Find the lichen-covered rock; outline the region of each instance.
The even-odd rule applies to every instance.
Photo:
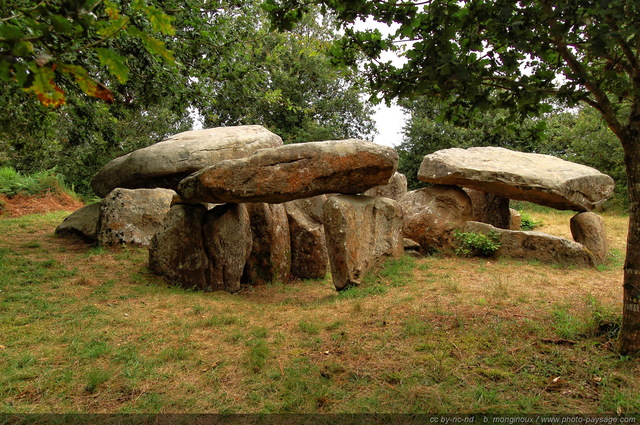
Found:
[[[396,170],[398,158],[397,153],[391,148],[360,140],[350,140],[315,142],[292,144],[270,149],[264,149],[246,158],[223,161],[194,173],[180,182],[177,190],[183,200],[190,202],[210,202],[214,203],[227,202],[257,202],[278,203],[330,193],[360,193],[374,186],[387,183]]]
[[[204,243],[205,250],[211,264],[208,285],[212,290],[224,290],[232,293],[241,290],[241,279],[246,262],[251,252],[252,242],[250,220],[246,205],[242,204],[222,204],[214,207],[207,212],[203,225]]]
[[[385,197],[399,201],[407,192],[407,179],[405,175],[396,171],[387,184],[376,186],[364,192],[364,195],[380,197]]]
[[[404,220],[403,233],[405,238],[409,238],[420,244],[423,253],[437,251],[450,251],[454,244],[454,231],[463,227],[466,222],[472,219],[472,208],[470,198],[461,188],[454,186],[433,185],[425,188],[409,192],[399,201],[404,213]]]
[[[288,218],[291,246],[291,275],[301,279],[321,279],[327,274],[328,258],[324,228],[322,220],[322,208],[327,199],[327,195],[320,195],[315,197],[292,201],[284,204]]]
[[[594,255],[596,263],[600,264],[604,263],[607,257],[609,249],[604,224],[602,217],[592,212],[583,212],[572,217],[570,221],[570,227],[572,235],[575,241],[585,246]]]
[[[290,280],[291,262],[291,247],[288,221],[285,207],[281,204],[252,203],[247,205],[252,235],[252,249],[246,263],[242,280],[247,283],[254,284],[263,284],[275,282],[286,283]]]
[[[211,265],[204,248],[204,241],[202,229],[207,210],[204,206],[200,205],[177,204],[172,207],[165,217],[161,230],[153,237],[149,246],[149,269],[155,273],[160,275],[170,284],[188,289],[211,290],[208,279],[211,272]]]
[[[505,198],[523,200],[558,209],[566,209],[580,211],[590,211],[608,199],[613,191],[614,183],[612,178],[590,167],[569,162],[553,156],[519,152],[497,147],[476,147],[467,149],[455,148],[441,150],[424,157],[417,177],[422,181],[440,184],[457,185],[499,195]]]
[[[97,238],[98,226],[101,203],[98,202],[79,209],[70,215],[56,228],[55,233],[58,235],[63,237],[76,236],[87,242],[92,243],[96,242]]]
[[[505,257],[540,261],[546,263],[557,263],[569,266],[590,267],[595,265],[593,254],[586,247],[579,243],[568,239],[555,236],[536,231],[517,231],[500,229],[485,223],[470,221],[464,226],[464,232],[488,234],[493,231],[499,235],[500,248],[495,253],[495,257]]]
[[[168,212],[175,192],[168,189],[130,189],[116,188],[101,201],[100,216],[97,235],[98,244],[102,246],[114,246],[122,244],[142,246],[148,246],[151,239],[161,228],[165,216]]]
[[[183,132],[170,137],[163,141],[109,161],[96,175],[91,182],[94,192],[99,196],[104,197],[115,188],[154,188],[158,187],[174,189],[181,180],[195,171],[227,159],[241,158],[250,155],[259,149],[275,147],[283,144],[281,138],[261,126],[247,126],[225,127]]]
[[[387,258],[396,258],[402,255],[403,251],[402,222],[402,210],[398,202],[388,198],[376,197],[371,197],[363,195],[341,195],[330,197],[324,205],[324,224],[333,282],[337,290],[341,290],[353,285],[359,285],[366,272],[377,266]]]
[[[153,238],[149,250],[149,268],[173,285],[185,288],[209,291],[224,290],[228,292],[235,292],[241,289],[241,279],[245,264],[251,250],[252,239],[248,213],[245,205],[229,204],[216,206],[210,210],[199,204],[175,204],[169,211],[161,229]]]

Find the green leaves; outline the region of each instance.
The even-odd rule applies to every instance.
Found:
[[[166,46],[164,42],[153,37],[141,30],[135,27],[132,27],[127,30],[129,34],[139,38],[141,40],[148,51],[153,54],[161,57],[167,62],[172,65],[176,65],[175,59],[172,52],[166,48]]]
[[[109,103],[114,101],[114,94],[98,80],[109,81],[112,76],[120,84],[126,84],[130,74],[126,56],[119,53],[113,41],[134,37],[140,40],[148,52],[159,57],[172,66],[177,66],[172,53],[157,35],[172,36],[176,33],[172,26],[173,18],[166,14],[155,2],[148,4],[143,0],[135,0],[129,9],[126,3],[114,0],[97,1],[93,0],[76,0],[72,2],[42,2],[19,0],[10,0],[0,5],[0,79],[16,84],[33,94],[45,105],[55,107],[65,103],[65,94],[58,81],[62,75],[69,75],[84,93],[102,99]]]
[[[55,108],[65,103],[64,91],[54,83],[54,67],[46,67],[48,66],[39,67],[34,65],[30,69],[32,82],[30,86],[25,88],[25,91],[35,94],[43,105]]]
[[[129,73],[129,69],[126,65],[126,58],[120,55],[112,50],[104,48],[94,48],[99,58],[101,66],[104,66],[108,68],[110,73],[116,77],[121,84],[125,84],[128,79]]]

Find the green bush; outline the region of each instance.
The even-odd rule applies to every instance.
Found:
[[[529,230],[533,230],[538,227],[542,226],[543,224],[542,220],[537,220],[532,217],[527,213],[523,211],[518,211],[521,215],[521,229],[524,230],[528,231]]]
[[[462,232],[456,231],[454,234],[455,238],[459,244],[455,251],[457,255],[464,256],[473,256],[490,257],[501,247],[500,236],[498,233],[492,231],[486,234],[471,232]]]
[[[35,195],[47,191],[47,190],[67,193],[73,196],[73,190],[67,188],[64,183],[62,177],[50,170],[29,175],[24,175],[15,170],[13,167],[0,167],[0,193],[9,197],[19,194],[30,195]]]

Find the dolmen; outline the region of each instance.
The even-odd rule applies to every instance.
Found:
[[[359,283],[367,271],[389,257],[397,257],[403,252],[402,211],[396,200],[379,196],[361,195],[365,191],[386,186],[392,181],[401,179],[396,173],[398,157],[394,149],[363,140],[351,139],[283,145],[281,138],[260,126],[238,126],[186,132],[108,162],[91,181],[94,191],[104,198],[99,207],[91,206],[91,212],[98,215],[94,238],[106,246],[125,242],[149,247],[149,268],[174,285],[208,291],[222,290],[233,292],[240,290],[243,283],[287,282],[292,278],[323,278],[330,266],[335,287],[340,290]],[[107,223],[112,213],[107,204],[113,198],[123,206],[131,203],[123,197],[137,191],[164,191],[160,224],[144,214],[139,214],[145,223],[153,222],[153,229],[145,233],[148,237],[127,238],[137,220],[130,218],[126,231]],[[99,237],[103,233],[111,234],[108,239]],[[124,209],[136,209],[133,204]]]
[[[426,197],[432,201],[439,198],[438,205],[449,204],[448,211],[460,211],[455,217],[445,220],[447,227],[437,241],[423,241],[427,247],[439,248],[450,243],[451,235],[455,227],[467,232],[498,233],[503,244],[495,255],[577,265],[593,265],[603,262],[607,254],[606,239],[602,220],[592,211],[606,201],[613,193],[614,183],[612,178],[590,167],[573,163],[548,155],[519,152],[497,147],[475,147],[466,149],[454,148],[441,150],[424,157],[418,173],[418,179],[434,185],[421,191],[431,191],[437,193]],[[510,224],[514,215],[509,208],[509,199],[526,201],[562,210],[573,210],[579,213],[571,219],[571,229],[575,242],[533,231],[527,232],[514,230]],[[420,220],[425,220],[415,207],[405,209],[405,236],[420,242],[417,235],[425,227],[414,224]],[[418,193],[410,193],[400,202],[404,206],[411,203],[407,199],[418,198]],[[466,198],[460,191],[460,187],[465,188]],[[474,204],[479,204],[481,208],[474,208]]]
[[[284,145],[281,138],[261,126],[237,126],[185,132],[110,161],[93,177],[92,188],[103,200],[71,214],[55,231],[62,235],[74,234],[103,246],[134,245],[149,247],[149,268],[173,285],[207,291],[238,292],[243,286],[301,279],[323,279],[329,269],[337,291],[359,284],[366,273],[386,259],[400,256],[405,250],[413,255],[454,250],[456,231],[499,234],[501,246],[496,255],[589,267],[605,261],[608,248],[602,218],[591,212],[611,196],[614,180],[594,169],[546,155],[523,153],[495,147],[441,150],[424,157],[417,177],[430,186],[407,192],[407,177],[397,172],[398,156],[394,149],[358,139],[337,140]],[[509,207],[511,198],[578,212],[569,222],[574,241],[539,232],[520,230],[520,215]]]

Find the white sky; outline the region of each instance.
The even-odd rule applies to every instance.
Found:
[[[373,118],[376,124],[378,135],[374,138],[374,142],[380,144],[390,146],[397,146],[402,140],[402,129],[408,117],[399,106],[393,104],[388,108],[384,103],[376,107],[376,112]],[[353,25],[356,30],[377,29],[385,36],[395,32],[397,26],[390,27],[385,24],[379,23],[370,18],[366,21],[358,21]],[[401,65],[407,60],[390,52],[384,52],[381,58],[382,61],[389,61],[397,66]]]
[[[384,103],[376,107],[376,112],[373,118],[376,124],[378,135],[374,138],[374,142],[380,144],[388,146],[397,146],[402,140],[402,129],[408,117],[402,110],[402,109],[395,104],[388,108]]]

